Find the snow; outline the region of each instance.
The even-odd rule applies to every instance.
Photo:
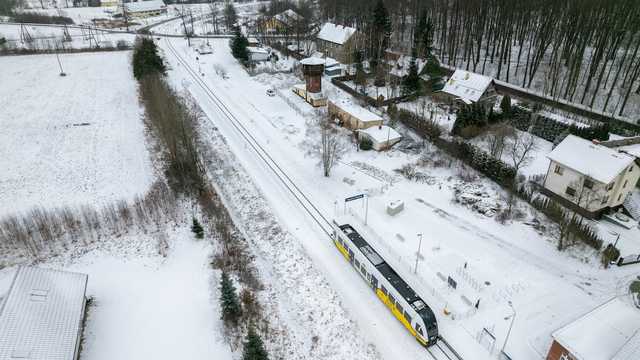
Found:
[[[219,304],[219,273],[211,268],[210,259],[213,249],[211,243],[204,240],[196,241],[188,226],[175,227],[170,224],[163,230],[169,245],[168,255],[165,259],[157,254],[157,233],[134,233],[120,237],[108,237],[97,242],[87,251],[76,252],[82,255],[65,255],[59,258],[47,259],[42,266],[88,274],[87,296],[91,298],[83,334],[81,358],[85,360],[137,359],[150,358],[161,360],[180,359],[207,360],[214,359],[229,360],[233,358],[231,349],[223,338]],[[10,267],[0,270],[0,298],[8,289],[10,280],[16,268]]]
[[[539,215],[525,208],[525,220],[503,225],[452,201],[454,190],[460,186],[458,165],[434,167],[418,167],[431,178],[428,182],[408,181],[393,171],[405,164],[412,164],[424,157],[434,162],[441,156],[430,145],[422,154],[403,149],[403,142],[411,144],[413,136],[408,132],[398,147],[384,154],[356,151],[355,145],[347,151],[329,178],[323,177],[316,158],[307,155],[308,144],[313,138],[308,122],[312,114],[300,115],[296,108],[311,108],[289,91],[282,92],[287,98],[267,97],[264,93],[267,88],[287,89],[299,81],[293,75],[281,74],[251,78],[230,55],[225,40],[214,40],[214,46],[226,49],[199,63],[205,70],[203,80],[247,129],[259,136],[257,141],[328,218],[342,212],[343,198],[365,191],[369,193],[369,226],[360,225],[358,229],[371,234],[371,244],[434,309],[443,335],[464,357],[476,360],[494,357],[504,341],[510,321],[503,319],[513,314],[506,301],[512,301],[517,314],[506,350],[513,358],[531,360],[543,358],[551,345],[551,333],[578,315],[587,311],[607,298],[635,273],[631,267],[602,270],[595,252],[577,245],[564,252],[557,252],[554,228]],[[345,316],[357,323],[358,331],[344,329],[344,334],[355,339],[366,338],[385,359],[419,359],[428,356],[385,309],[312,221],[251,149],[226,118],[222,117],[193,79],[181,72],[182,66],[174,66],[173,80],[189,89],[225,139],[238,160],[237,168],[242,165],[270,206],[261,209],[275,216],[296,245],[302,247],[313,263],[303,262],[302,268],[317,268],[337,295]],[[251,208],[254,198],[246,196],[242,183],[236,185],[231,177],[226,185],[234,206]],[[481,178],[474,183],[488,190],[495,202],[503,202],[507,195],[490,181]],[[385,210],[390,200],[404,200],[405,210],[391,219]],[[335,103],[350,97],[330,84],[323,84],[325,93]],[[271,246],[260,241],[262,230],[251,225],[252,216],[242,216],[256,237],[255,246]],[[198,65],[181,40],[170,40],[194,67]],[[210,69],[216,65],[224,65],[233,81],[224,81]],[[424,233],[421,256],[416,275],[414,269],[418,244],[417,233]],[[459,285],[457,290],[450,289],[437,274],[454,276]],[[330,334],[320,331],[321,344],[333,344]],[[482,299],[477,311],[463,299]],[[497,339],[491,345],[483,335],[485,328]],[[361,216],[362,204],[351,204],[352,212]],[[292,302],[298,303],[296,285],[290,288]],[[322,296],[322,311],[334,301]],[[540,220],[546,229],[534,228],[532,219]],[[228,176],[230,167],[222,167],[221,176]],[[266,254],[280,258],[280,253],[273,249]],[[343,341],[341,351],[354,349]],[[324,327],[328,333],[336,323],[330,322]],[[442,311],[446,306],[453,316],[445,316]],[[278,276],[292,281],[288,275],[277,272]],[[308,280],[304,275],[292,282]]]
[[[325,61],[323,59],[315,57],[308,57],[310,58],[306,58],[300,61],[300,64],[305,65],[313,66],[314,65],[324,65],[325,63]]]
[[[388,139],[389,143],[391,143],[399,140],[403,137],[399,133],[392,128],[383,124],[382,126],[375,126],[360,130],[359,131],[367,134],[373,140],[377,143],[386,143]]]
[[[636,309],[617,297],[557,331],[553,335],[554,339],[573,354],[579,360],[610,360],[636,332],[640,331],[640,310]]]
[[[18,358],[34,358],[56,360],[72,359],[76,353],[80,325],[84,316],[85,291],[87,282],[86,274],[66,272],[34,267],[18,267],[10,292],[1,309],[0,318],[0,359],[7,360]]]
[[[383,120],[380,116],[366,109],[347,100],[341,101],[332,101],[332,103],[345,112],[364,123],[373,122],[377,122]]]
[[[99,53],[63,54],[59,56],[67,76],[60,77],[56,55],[0,56],[0,77],[4,81],[0,91],[0,128],[0,169],[0,215],[24,211],[36,206],[56,207],[104,203],[124,199],[130,199],[146,191],[153,180],[153,171],[145,144],[144,126],[141,119],[143,112],[138,102],[137,90],[130,66],[130,52],[107,52]]]
[[[336,25],[332,23],[325,23],[321,29],[317,36],[318,39],[334,43],[340,45],[342,45],[350,39],[355,33],[356,29],[348,27],[341,25]]]
[[[548,156],[549,159],[580,173],[588,176],[604,184],[609,184],[623,171],[634,162],[634,158],[601,145],[597,145],[589,141],[573,135],[568,135]]]
[[[133,13],[153,11],[158,11],[162,9],[166,9],[166,4],[161,0],[149,0],[145,1],[142,1],[126,3],[125,4],[127,11]]]
[[[487,89],[491,84],[493,80],[492,78],[478,74],[462,70],[456,70],[454,73],[446,83],[442,91],[443,92],[467,101],[476,102],[480,99]]]
[[[623,146],[616,148],[617,150],[621,150],[626,152],[627,153],[636,157],[636,158],[640,159],[640,143],[636,144]]]

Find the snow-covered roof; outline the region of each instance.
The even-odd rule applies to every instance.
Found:
[[[623,171],[634,162],[634,157],[625,154],[601,145],[597,145],[589,141],[573,135],[568,135],[547,157],[551,160],[589,177],[604,184],[609,184]]]
[[[390,143],[401,139],[402,137],[397,131],[390,127],[385,125],[380,126],[375,126],[363,129],[357,131],[367,134],[374,142],[379,143],[385,143],[388,139]]]
[[[446,83],[442,91],[443,92],[468,101],[477,102],[482,96],[491,84],[493,80],[492,78],[482,75],[462,70],[456,70],[454,73]]]
[[[360,106],[354,104],[350,102],[344,100],[342,101],[334,102],[332,103],[343,111],[363,122],[375,122],[384,120],[380,116]]]
[[[625,344],[611,360],[635,360],[638,358],[638,354],[640,354],[640,328]]]
[[[634,156],[639,159],[640,159],[640,144],[635,144],[631,145],[628,145],[619,147],[618,149],[623,151],[629,154]]]
[[[640,328],[640,311],[618,298],[614,298],[573,322],[558,330],[552,334],[553,338],[579,360],[612,360],[616,354],[624,355],[621,351],[637,333]],[[618,359],[627,359],[623,357]]]
[[[31,267],[20,267],[17,271],[7,297],[0,311],[0,360],[24,359],[73,360],[80,334],[79,329],[83,319],[87,275],[83,274]]]
[[[248,51],[251,53],[255,53],[268,54],[268,51],[265,49],[258,47],[247,47],[247,51]]]
[[[161,0],[148,0],[150,1],[145,1],[133,2],[125,3],[126,10],[131,13],[144,12],[160,10],[166,8],[166,4]]]
[[[298,14],[294,11],[290,9],[287,10],[275,15],[274,18],[279,21],[287,25],[291,25],[294,23],[292,22],[300,21],[304,19],[304,17]]]
[[[302,60],[299,62],[303,65],[311,65],[309,66],[316,65],[323,65],[325,64],[325,60],[320,58],[314,57],[310,57]]]
[[[328,68],[336,66],[340,66],[341,64],[336,60],[332,58],[328,57],[326,58],[325,59],[325,67]]]
[[[323,40],[342,45],[352,37],[355,33],[356,29],[350,27],[346,27],[341,25],[336,25],[332,23],[325,23],[320,31],[317,36],[317,38]]]

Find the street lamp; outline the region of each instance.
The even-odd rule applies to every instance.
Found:
[[[617,237],[616,238],[616,239],[613,245],[615,247],[616,247],[620,237],[620,234],[618,232],[611,230],[609,230],[609,233]]]
[[[422,233],[418,233],[417,235],[419,238],[419,244],[418,249],[416,253],[416,260],[415,264],[414,273],[415,275],[417,272],[417,268],[420,254],[421,248],[422,238],[423,234]]]
[[[515,320],[516,314],[515,308],[513,306],[512,301],[508,301],[508,304],[511,308],[513,312],[514,313],[510,316],[511,318],[511,322],[503,345],[501,351],[501,353],[504,353],[505,348],[509,337]],[[510,317],[506,317],[505,320],[509,318]]]

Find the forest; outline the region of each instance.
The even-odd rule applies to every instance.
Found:
[[[640,1],[634,0],[390,0],[383,0],[390,22],[389,45],[392,49],[410,53],[416,42],[413,38],[422,16],[426,16],[433,33],[433,53],[443,64],[487,75],[503,81],[534,90],[557,99],[562,99],[617,116],[625,116],[636,120],[640,104]],[[355,27],[367,34],[374,34],[376,1],[366,0],[318,0],[320,21],[330,21]]]

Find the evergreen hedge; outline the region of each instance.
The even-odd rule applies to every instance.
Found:
[[[531,113],[527,110],[520,107],[512,107],[509,119],[510,124],[521,131],[527,131],[534,135],[551,142],[555,142],[568,134],[572,134],[590,141],[595,140],[605,141],[609,139],[609,125],[605,123],[597,126],[580,127],[574,124],[568,124],[557,121],[544,116],[539,115],[533,125],[532,120]]]
[[[157,73],[164,74],[166,70],[166,66],[164,64],[162,59],[157,52],[157,48],[153,40],[149,38],[141,38],[137,40],[133,55],[133,69],[134,77],[138,80],[142,79],[145,75]]]

